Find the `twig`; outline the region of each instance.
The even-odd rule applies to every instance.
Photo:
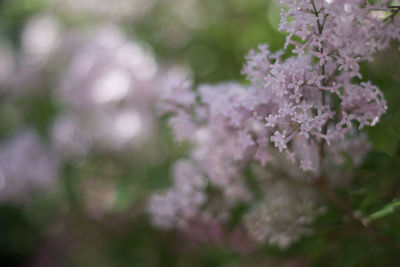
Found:
[[[392,22],[394,18],[397,14],[398,13],[400,12],[400,6],[389,6],[389,7],[394,9],[395,10],[391,10],[392,14],[384,19],[383,22],[385,22],[389,20],[392,20]]]
[[[340,209],[342,213],[350,217],[357,225],[366,230],[373,235],[375,239],[386,244],[394,250],[400,252],[400,245],[396,242],[382,233],[372,225],[370,220],[362,216],[358,213],[353,210],[350,205],[349,205],[336,194],[327,184],[324,178],[320,177],[313,182],[313,185],[320,191]]]

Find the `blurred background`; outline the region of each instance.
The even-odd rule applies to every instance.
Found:
[[[48,267],[55,266],[334,266],[388,266],[399,256],[378,247],[371,249],[362,234],[350,228],[337,230],[335,223],[341,215],[335,209],[323,215],[317,223],[315,233],[283,251],[275,247],[254,245],[213,225],[214,234],[198,225],[190,234],[159,230],[151,226],[146,210],[146,201],[150,193],[170,186],[170,168],[173,162],[187,155],[190,144],[175,142],[163,118],[158,117],[155,110],[157,92],[168,79],[193,79],[195,84],[228,81],[246,82],[240,74],[246,53],[261,43],[268,43],[273,51],[283,47],[285,36],[278,30],[280,6],[274,1],[258,0],[34,0],[0,0],[0,266]],[[377,55],[375,62],[362,64],[363,76],[382,88],[388,103],[388,112],[376,127],[366,129],[372,144],[372,150],[356,173],[357,178],[352,186],[349,201],[358,209],[367,213],[373,212],[399,196],[400,184],[400,58],[396,43],[392,48]],[[387,234],[399,237],[400,214],[393,212],[378,223]]]

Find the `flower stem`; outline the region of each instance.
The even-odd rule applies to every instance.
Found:
[[[360,214],[354,211],[348,203],[347,203],[334,192],[328,185],[323,177],[320,177],[313,182],[313,186],[317,188],[321,192],[340,209],[341,212],[349,217],[359,226],[364,229],[372,235],[374,236],[375,240],[384,243],[395,251],[400,252],[400,245],[396,241],[381,233],[378,229],[374,227],[369,219],[364,217]]]

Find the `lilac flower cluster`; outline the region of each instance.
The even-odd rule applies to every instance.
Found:
[[[230,210],[243,201],[251,207],[243,222],[254,239],[260,241],[266,240],[283,248],[310,232],[310,226],[314,218],[321,212],[315,192],[306,185],[321,178],[331,185],[346,184],[351,178],[350,170],[344,168],[347,154],[355,166],[359,164],[369,147],[365,136],[358,131],[365,126],[373,126],[386,111],[386,104],[382,92],[370,82],[356,82],[362,79],[358,62],[371,59],[374,53],[387,47],[392,39],[399,39],[399,19],[392,15],[394,10],[387,0],[373,5],[365,1],[281,0],[285,7],[282,11],[281,30],[289,33],[285,45],[294,56],[284,57],[284,50],[272,54],[266,45],[260,45],[258,50],[250,52],[243,70],[251,85],[247,88],[235,83],[227,83],[214,86],[203,85],[193,92],[189,82],[173,84],[162,94],[163,100],[160,106],[163,112],[173,114],[169,121],[177,140],[188,140],[194,143],[194,147],[183,168],[182,162],[178,163],[173,174],[174,182],[172,189],[154,195],[150,200],[149,209],[154,224],[167,229],[176,227],[185,229],[193,218],[212,218],[227,222],[230,218]],[[248,183],[249,168],[257,185],[257,190]]]
[[[26,130],[7,140],[2,142],[0,149],[0,200],[5,201],[22,201],[30,195],[33,191],[47,188],[55,184],[58,173],[59,162],[52,151],[42,143],[36,133],[32,130]]]
[[[71,61],[63,75],[55,94],[65,111],[56,121],[53,128],[53,138],[55,146],[62,152],[66,152],[72,155],[83,155],[93,146],[103,149],[118,151],[125,147],[131,147],[142,143],[150,137],[154,126],[151,111],[155,90],[158,85],[158,66],[150,51],[138,42],[127,40],[119,28],[114,25],[106,25],[90,35],[72,34],[67,42]]]
[[[348,135],[354,135],[355,127],[373,126],[386,111],[386,102],[381,91],[369,81],[358,83],[354,82],[355,78],[362,79],[360,72],[359,62],[363,60],[372,60],[372,55],[377,51],[388,47],[390,39],[400,39],[400,28],[393,29],[393,25],[400,23],[398,19],[390,23],[377,16],[375,12],[392,11],[388,1],[373,5],[360,1],[280,1],[288,7],[282,10],[282,18],[280,29],[289,33],[286,40],[285,47],[293,47],[292,52],[295,56],[282,60],[282,51],[275,54],[270,53],[266,45],[259,46],[259,51],[252,51],[248,56],[243,72],[252,83],[261,90],[268,90],[271,94],[272,109],[260,116],[266,119],[266,125],[274,134],[269,138],[280,151],[284,151],[305,170],[312,169],[321,174],[322,156],[316,163],[293,151],[296,138],[308,146],[316,145],[324,149],[324,143],[330,144],[339,138],[343,140]]]
[[[196,95],[190,88],[190,83],[184,82],[172,86],[169,91],[163,93],[164,100],[161,107],[166,112],[175,112],[176,116],[170,118],[170,123],[179,140],[190,140],[196,144],[196,148],[192,152],[189,160],[177,162],[173,170],[174,184],[173,189],[163,193],[154,195],[149,204],[149,210],[153,217],[153,222],[162,228],[185,227],[188,221],[196,217],[206,220],[217,217],[222,220],[227,219],[227,211],[240,201],[249,201],[251,196],[239,174],[241,169],[240,162],[246,160],[254,146],[254,142],[251,136],[243,137],[247,132],[238,131],[233,125],[241,125],[246,117],[246,110],[236,106],[236,100],[246,97],[247,90],[237,84],[224,84],[215,87],[209,86],[202,86],[199,90],[199,96],[203,99],[202,103],[196,103]],[[214,197],[216,201],[202,211],[207,199],[206,190],[215,190]],[[231,111],[237,115],[233,120],[230,115]]]
[[[282,10],[281,30],[289,33],[286,40],[286,47],[293,46],[292,52],[296,55],[282,61],[282,51],[272,55],[266,46],[260,46],[258,52],[253,51],[247,56],[248,61],[243,71],[254,86],[271,91],[273,96],[271,100],[275,106],[271,113],[265,114],[266,126],[272,130],[274,134],[269,138],[280,151],[286,151],[288,155],[296,160],[303,170],[312,169],[322,174],[321,166],[323,158],[321,154],[317,163],[304,158],[293,150],[293,140],[301,138],[306,146],[320,146],[320,154],[324,152],[325,142],[329,144],[350,135],[354,136],[356,126],[360,129],[366,126],[373,126],[386,110],[386,102],[381,91],[369,82],[354,83],[355,78],[362,79],[358,62],[364,60],[372,60],[372,55],[377,51],[388,47],[390,39],[400,39],[400,30],[391,28],[399,23],[398,18],[390,23],[378,16],[375,12],[392,11],[389,1],[384,1],[374,5],[361,1],[280,1],[288,7]]]
[[[325,84],[326,75],[325,66],[317,63],[312,64],[312,57],[306,55],[290,58],[282,62],[276,54],[269,56],[272,61],[265,59],[261,64],[258,59],[262,55],[270,55],[265,46],[260,46],[261,53],[251,52],[248,58],[248,62],[243,71],[253,83],[253,86],[261,90],[266,90],[270,93],[268,101],[263,110],[259,109],[253,112],[254,118],[260,121],[265,120],[265,125],[270,133],[269,139],[280,152],[285,151],[289,159],[298,163],[303,170],[313,170],[316,174],[322,173],[323,161],[320,150],[328,150],[332,148],[330,144],[339,143],[346,138],[359,138],[355,135],[354,122],[358,123],[360,129],[365,125],[374,125],[386,109],[386,103],[381,92],[369,82],[359,85],[350,83],[350,76],[342,82],[343,75],[331,74],[328,79],[332,81]],[[258,77],[261,71],[265,77],[260,81]],[[304,155],[306,150],[310,150],[309,155]]]
[[[323,207],[317,209],[316,206],[317,197],[313,191],[303,185],[297,184],[282,180],[277,181],[272,181],[268,186],[270,187],[262,200],[251,209],[249,213],[245,216],[244,221],[249,234],[254,240],[261,242],[268,240],[269,244],[274,244],[282,248],[285,248],[298,239],[303,236],[312,233],[311,224],[313,223],[315,216],[325,211]]]
[[[209,222],[219,220],[222,224],[231,220],[229,211],[241,203],[253,203],[258,201],[257,196],[246,181],[244,170],[249,167],[255,172],[254,177],[264,196],[276,195],[279,190],[283,196],[268,198],[268,205],[275,207],[281,206],[283,215],[287,209],[281,205],[293,204],[290,214],[309,214],[307,218],[287,228],[275,229],[274,234],[265,232],[267,228],[282,220],[279,209],[267,224],[255,222],[260,218],[255,213],[267,208],[253,208],[247,217],[252,218],[244,221],[251,235],[257,240],[268,238],[270,243],[284,247],[310,231],[303,231],[313,220],[313,215],[319,214],[320,210],[316,203],[317,198],[313,190],[300,185],[293,186],[294,181],[288,177],[304,181],[309,179],[310,175],[300,171],[299,167],[273,147],[267,137],[272,134],[255,113],[267,112],[270,108],[268,98],[264,91],[256,88],[247,88],[235,83],[226,83],[215,86],[204,85],[199,87],[197,93],[191,90],[190,82],[172,84],[164,94],[160,107],[164,112],[174,113],[169,122],[178,140],[188,140],[194,143],[194,148],[190,155],[190,159],[178,161],[174,167],[172,175],[174,180],[172,189],[153,195],[149,203],[149,210],[154,224],[165,229],[177,228],[186,231],[194,219]],[[342,166],[345,159],[341,152],[353,153],[354,159],[358,163],[366,150],[363,137],[348,140],[346,145],[329,146],[326,157],[330,162],[332,182],[345,183],[348,175],[335,166]],[[304,158],[312,158],[317,148],[304,146],[297,140],[295,152],[302,153]],[[288,192],[294,197],[284,196]],[[290,234],[289,230],[298,234]],[[286,223],[291,224],[289,218]]]
[[[32,107],[24,103],[34,103],[42,98],[58,107],[49,125],[44,130],[50,130],[44,134],[50,138],[50,151],[42,148],[37,136],[33,133],[21,135],[11,140],[5,139],[0,156],[0,199],[29,198],[31,188],[43,186],[57,176],[56,170],[62,170],[52,166],[51,157],[62,162],[76,160],[80,161],[94,151],[106,151],[121,155],[131,151],[137,151],[145,146],[148,151],[151,138],[155,135],[156,124],[153,113],[153,106],[156,90],[162,79],[174,70],[169,69],[161,71],[148,46],[140,41],[127,39],[120,27],[114,24],[101,24],[87,31],[75,29],[66,29],[55,16],[44,14],[33,16],[26,24],[21,35],[21,50],[12,51],[6,43],[0,45],[0,93],[6,96],[0,100],[5,107],[0,110],[1,116],[11,127],[10,131],[20,128],[27,123],[25,113],[30,112]],[[30,126],[36,122],[29,121]],[[96,205],[102,205],[97,200]]]
[[[43,89],[46,84],[45,80],[46,74],[53,66],[51,61],[61,47],[60,40],[61,42],[62,29],[58,19],[51,15],[47,14],[40,14],[34,16],[28,20],[23,29],[20,37],[21,41],[21,46],[20,50],[13,50],[9,44],[4,40],[0,46],[0,91],[9,97],[14,98],[34,96],[43,93]]]

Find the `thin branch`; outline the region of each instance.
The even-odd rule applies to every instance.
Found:
[[[371,221],[353,210],[350,205],[349,205],[332,190],[327,184],[324,178],[320,177],[313,182],[314,187],[315,187],[321,192],[339,208],[341,212],[349,217],[359,226],[367,231],[374,236],[375,239],[381,242],[386,244],[394,250],[400,252],[400,245],[396,242],[390,238],[383,234],[371,224]]]
[[[389,20],[393,21],[394,17],[400,12],[400,6],[389,6],[389,7],[394,9],[395,10],[391,10],[392,14],[384,19],[383,22],[385,22]]]

